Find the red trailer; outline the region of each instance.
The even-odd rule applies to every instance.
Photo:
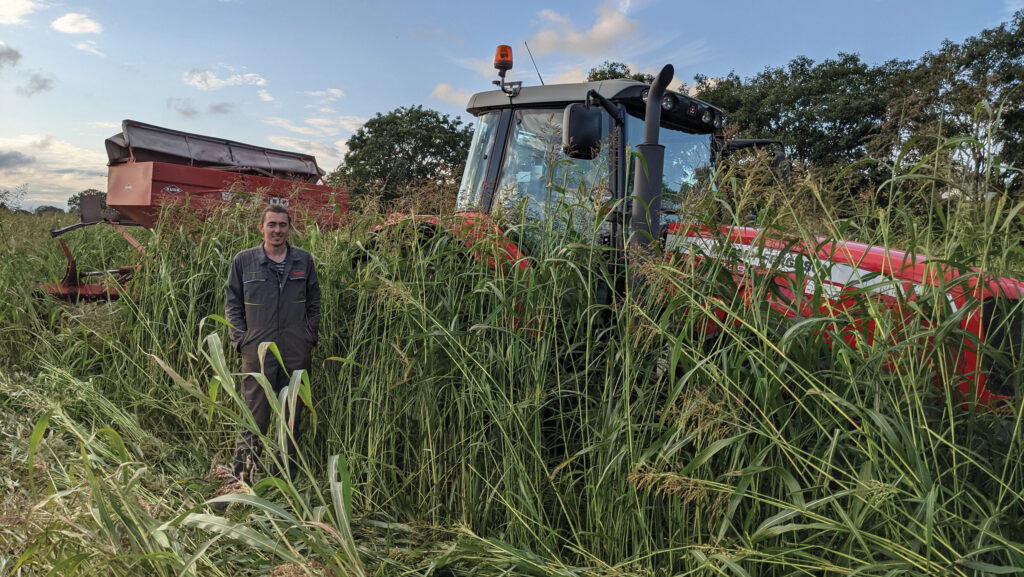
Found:
[[[348,206],[348,192],[319,183],[324,175],[313,155],[277,150],[125,120],[121,132],[108,138],[105,143],[109,161],[106,211],[99,196],[83,198],[80,207],[82,222],[50,232],[53,237],[84,227],[102,223],[111,225],[139,250],[144,252],[140,244],[125,230],[124,226],[154,227],[161,210],[168,205],[188,205],[192,213],[202,218],[213,208],[245,198],[286,206],[296,219],[316,222],[323,227],[336,227]],[[88,277],[112,274],[123,280],[137,267],[122,267],[106,271],[78,272],[76,263],[65,243],[60,240],[68,262],[64,278],[60,282],[41,286],[50,294],[66,300],[118,298],[114,287],[82,282]]]

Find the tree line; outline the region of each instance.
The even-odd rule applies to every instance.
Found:
[[[800,55],[783,66],[770,66],[746,79],[733,72],[721,79],[697,74],[693,94],[725,111],[729,133],[746,138],[769,138],[783,141],[791,158],[820,173],[845,172],[850,187],[871,192],[892,175],[896,161],[909,167],[957,138],[993,139],[992,147],[951,148],[943,154],[949,170],[966,179],[984,179],[993,166],[1002,167],[997,177],[1019,196],[1024,184],[1022,173],[1005,167],[1024,166],[1024,88],[1020,88],[1024,70],[1024,11],[1017,12],[1011,20],[958,43],[948,41],[916,60],[891,60],[877,65],[864,62],[858,54],[842,53],[819,62]],[[349,187],[355,195],[376,195],[390,201],[428,185],[454,196],[473,130],[456,118],[417,106],[376,115],[348,141],[348,154],[329,178],[332,183]],[[627,77],[650,83],[652,75],[633,71],[625,63],[608,61],[588,71],[588,82]],[[994,163],[986,151],[997,155]]]
[[[1024,9],[1007,22],[958,43],[948,41],[916,60],[891,60],[877,65],[865,64],[857,54],[843,53],[820,62],[797,56],[785,66],[769,67],[746,79],[732,73],[723,78],[696,76],[695,96],[723,109],[733,129],[745,137],[778,139],[786,143],[789,155],[819,170],[844,169],[855,163],[864,163],[856,172],[863,187],[875,187],[892,174],[893,164],[899,158],[903,166],[910,166],[927,156],[932,160],[942,156],[949,169],[970,181],[984,178],[987,171],[1000,167],[997,177],[1019,196],[1024,184],[1021,172],[1006,167],[1024,167],[1024,92]],[[984,139],[992,139],[989,147],[959,147],[947,145],[957,139]],[[949,151],[939,155],[933,153],[946,145]]]

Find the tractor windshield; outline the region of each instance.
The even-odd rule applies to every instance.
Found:
[[[457,202],[457,211],[515,212],[528,219],[547,219],[569,207],[592,210],[613,197],[610,156],[615,159],[613,145],[607,137],[599,155],[592,160],[570,159],[561,152],[561,130],[564,108],[515,109],[504,116],[509,124],[506,137],[499,125],[503,115],[498,110],[479,115]],[[709,181],[711,169],[711,135],[689,133],[662,126],[660,141],[666,147],[663,183],[663,223],[678,220],[679,209],[691,194],[703,194]],[[626,120],[627,145],[633,148],[642,141],[643,120],[630,115]],[[612,119],[605,112],[602,124],[607,132],[613,124]],[[625,196],[631,194],[632,178],[628,178]],[[503,142],[495,142],[500,134]],[[500,171],[493,164],[499,161]]]
[[[561,130],[563,108],[555,109],[520,109],[515,111],[512,117],[507,146],[497,184],[492,210],[522,212],[527,219],[540,220],[571,207],[582,209],[607,201],[611,194],[608,187],[609,166],[607,160],[607,145],[594,160],[576,160],[566,157],[561,150],[562,139]]]

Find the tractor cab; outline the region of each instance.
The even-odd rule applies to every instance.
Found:
[[[513,211],[528,219],[543,219],[585,203],[599,205],[634,195],[632,178],[627,178],[627,151],[636,149],[643,142],[651,86],[629,78],[571,84],[523,87],[517,83],[506,83],[503,76],[498,89],[473,95],[466,110],[478,118],[457,200],[457,212],[499,216]],[[679,205],[688,195],[706,190],[717,151],[723,115],[719,109],[682,93],[664,90],[660,98],[659,138],[665,150],[661,184],[661,205],[657,218],[661,226],[679,218]],[[612,232],[622,211],[616,211],[608,216],[609,240],[620,236]]]

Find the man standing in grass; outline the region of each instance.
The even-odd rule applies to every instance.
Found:
[[[320,289],[314,264],[309,252],[290,245],[287,241],[291,228],[291,218],[287,210],[279,205],[270,205],[263,211],[258,228],[264,239],[260,245],[240,252],[233,259],[226,287],[226,318],[231,323],[230,340],[242,357],[242,372],[265,374],[274,391],[278,392],[289,383],[289,371],[310,369],[312,348],[317,344],[320,315]],[[238,441],[234,452],[233,473],[236,480],[250,484],[254,482],[255,464],[262,451],[262,443],[256,434],[245,430]],[[249,374],[242,381],[242,396],[262,434],[266,434],[271,419],[271,406],[258,380]],[[261,362],[258,351],[261,342],[275,342],[279,350],[285,367],[269,352]],[[293,445],[289,439],[289,472],[293,477],[297,471]],[[301,411],[296,411],[296,426]]]

